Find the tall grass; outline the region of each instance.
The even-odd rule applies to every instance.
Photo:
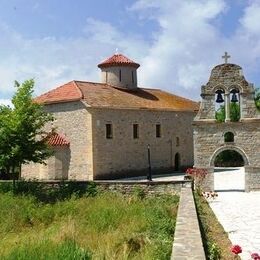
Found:
[[[141,199],[137,196],[125,196],[115,193],[101,193],[94,197],[84,196],[80,198],[73,195],[70,199],[49,204],[41,202],[32,196],[24,195],[16,195],[10,193],[0,193],[0,259],[17,259],[21,260],[40,259],[133,259],[170,259],[178,200],[178,196],[160,196]]]

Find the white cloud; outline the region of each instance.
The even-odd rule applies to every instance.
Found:
[[[222,52],[222,48],[219,42],[219,33],[215,27],[211,24],[212,20],[225,11],[226,7],[224,1],[177,1],[167,0],[160,2],[160,6],[156,0],[145,1],[141,0],[135,3],[131,10],[142,12],[148,12],[152,8],[157,8],[157,14],[154,11],[151,19],[155,19],[159,23],[161,28],[152,46],[149,50],[149,54],[143,59],[142,68],[142,72],[139,76],[140,80],[149,85],[156,87],[161,87],[170,91],[174,91],[180,94],[181,93],[187,96],[194,97],[195,93],[199,94],[200,85],[208,79],[210,66],[216,61]]]
[[[6,105],[7,107],[7,105],[12,107],[13,105],[10,99],[0,99],[0,105]]]
[[[116,48],[130,58],[141,64],[138,75],[139,85],[143,87],[149,87],[160,88],[192,98],[198,98],[201,85],[206,83],[209,77],[210,71],[215,64],[222,62],[221,57],[224,51],[229,51],[232,57],[231,61],[243,65],[251,76],[260,66],[260,26],[257,19],[260,15],[260,6],[259,1],[252,1],[247,5],[235,31],[227,35],[223,34],[216,20],[221,19],[229,10],[228,1],[220,0],[191,0],[187,1],[171,0],[137,0],[128,10],[131,14],[142,20],[152,19],[158,26],[159,30],[151,32],[154,38],[147,40],[139,33],[128,32],[127,28],[121,30],[106,21],[102,21],[91,18],[86,19],[86,27],[82,29],[82,37],[72,38],[56,38],[52,37],[33,39],[28,39],[4,24],[0,24],[0,93],[5,93],[4,98],[11,95],[14,89],[12,88],[14,80],[22,81],[29,78],[34,78],[36,82],[36,94],[41,93],[67,81],[75,79],[91,81],[99,81],[99,69],[95,66],[101,61],[114,53]]]
[[[137,0],[129,10],[139,13],[140,19],[153,19],[160,25],[160,29],[157,34],[148,54],[142,60],[141,74],[139,74],[140,81],[145,85],[159,87],[183,95],[198,99],[201,85],[207,83],[211,70],[213,66],[223,62],[221,57],[226,50],[232,55],[230,62],[241,64],[249,77],[247,78],[250,82],[250,76],[254,77],[260,66],[260,25],[259,21],[260,13],[260,3],[258,0],[250,1],[244,10],[243,15],[237,23],[237,29],[226,34],[222,32],[218,22],[226,15],[229,20],[228,12],[232,12],[232,8],[228,5],[230,1],[218,0],[191,0],[187,1],[169,0],[160,1],[152,0]]]
[[[244,16],[240,19],[240,21],[245,30],[246,31],[250,34],[256,35],[256,36],[260,37],[260,25],[259,21],[260,13],[260,2],[258,1],[254,1],[250,4],[252,5],[247,6],[247,7],[244,12]]]
[[[36,94],[40,93],[61,84],[74,79],[90,81],[99,81],[99,71],[97,64],[114,53],[117,47],[121,53],[122,52],[134,59],[140,50],[137,46],[141,46],[145,49],[140,52],[145,53],[147,43],[140,36],[124,34],[108,23],[89,18],[82,33],[82,37],[61,39],[50,37],[39,39],[27,39],[4,24],[0,24],[0,35],[5,36],[0,38],[0,92],[10,96],[14,90],[12,87],[15,80],[22,81],[30,78],[34,78],[36,83]]]

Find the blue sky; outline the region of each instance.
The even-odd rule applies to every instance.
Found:
[[[0,0],[0,101],[5,104],[11,97],[14,91],[13,84],[15,80],[22,81],[29,78],[34,78],[36,82],[35,91],[37,95],[73,79],[99,82],[99,70],[96,65],[104,59],[114,54],[116,49],[142,65],[138,70],[138,81],[140,87],[159,88],[190,98],[199,99],[201,85],[207,83],[211,69],[222,61],[221,57],[226,50],[232,56],[230,62],[240,64],[248,81],[260,87],[260,0],[254,0],[184,0],[94,0]]]

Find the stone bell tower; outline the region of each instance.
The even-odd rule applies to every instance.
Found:
[[[98,66],[101,70],[101,79],[102,83],[104,83],[117,87],[119,87],[127,89],[136,89],[137,87],[137,70],[140,65],[131,60],[125,56],[121,54],[114,54],[114,55],[102,62],[102,63],[98,64]]]
[[[216,66],[212,69],[208,84],[201,86],[201,102],[199,111],[193,122],[194,140],[194,167],[199,168],[207,168],[209,173],[205,185],[210,190],[214,190],[214,163],[217,155],[226,150],[233,150],[239,153],[243,157],[245,168],[245,190],[247,191],[260,189],[260,114],[256,107],[254,100],[254,96],[255,92],[253,84],[248,82],[244,77],[242,69],[239,65],[228,63],[229,56],[225,51],[224,59],[224,63]],[[239,120],[232,121],[230,114],[230,107],[232,103],[238,104],[239,110]],[[218,122],[215,117],[219,103],[224,106],[225,119],[224,122]],[[233,138],[227,141],[225,137],[227,133]]]

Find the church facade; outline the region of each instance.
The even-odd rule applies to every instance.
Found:
[[[194,167],[207,169],[209,173],[206,180],[205,186],[210,190],[214,190],[214,169],[216,157],[224,151],[234,151],[241,155],[243,159],[245,168],[245,191],[260,190],[260,115],[256,108],[254,100],[255,90],[253,84],[248,82],[245,78],[241,66],[227,62],[227,52],[224,57],[226,63],[218,65],[212,69],[208,84],[201,86],[201,95],[202,99],[199,111],[193,123],[194,133]],[[224,122],[217,122],[215,118],[216,106],[216,101],[223,104],[225,108],[225,118]],[[239,121],[232,121],[230,114],[231,102],[239,104]]]
[[[98,65],[101,70],[101,83],[78,81],[71,81],[36,98],[37,102],[43,104],[46,110],[54,115],[55,121],[46,128],[54,130],[48,141],[54,151],[54,155],[47,160],[45,165],[32,163],[22,166],[22,177],[26,179],[32,179],[53,180],[57,179],[72,180],[82,180],[111,179],[121,177],[128,177],[136,175],[146,175],[148,167],[147,151],[149,145],[151,153],[151,164],[153,173],[175,171],[192,166],[194,162],[193,153],[193,140],[192,123],[198,109],[198,103],[166,92],[158,89],[139,88],[137,78],[137,70],[140,65],[121,54],[116,54]]]

